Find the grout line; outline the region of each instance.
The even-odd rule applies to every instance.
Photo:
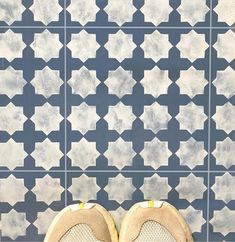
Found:
[[[66,26],[0,26],[0,29],[28,29],[26,28],[35,29],[65,29],[63,28],[70,29],[138,29],[136,30],[141,29],[139,30],[146,29],[200,29],[198,30],[203,29],[207,30],[214,29],[235,29],[235,26],[221,27],[214,27],[210,26],[206,27],[196,27],[192,26],[186,27],[169,26],[165,27],[155,26],[114,26],[70,26],[64,25]]]
[[[67,205],[67,64],[66,59],[67,61],[66,46],[67,42],[66,35],[67,34],[66,27],[66,0],[64,0],[64,106],[64,118],[65,122],[64,123],[65,127],[64,130],[65,134],[63,135],[65,136],[64,139],[65,144],[64,147],[64,154],[65,160],[64,158],[65,166],[64,176],[65,178],[65,208]]]
[[[130,172],[137,173],[206,173],[204,174],[211,173],[226,173],[235,174],[235,171],[223,170],[209,170],[211,171],[205,170],[158,170],[160,171],[154,170],[75,170],[66,169],[62,170],[48,170],[50,171],[44,170],[0,170],[0,173],[61,173],[70,172],[89,173],[95,173],[93,172],[102,173],[110,173],[108,172],[114,173],[112,172],[121,173],[132,173]]]
[[[210,237],[209,232],[209,227],[210,209],[210,160],[211,156],[210,152],[211,146],[211,87],[212,79],[211,75],[212,69],[212,0],[210,0],[210,21],[209,40],[209,92],[208,103],[208,116],[209,120],[208,125],[208,165],[207,184],[207,220],[206,218],[207,224],[207,241],[209,242]]]

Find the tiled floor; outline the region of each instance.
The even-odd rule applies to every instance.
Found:
[[[115,0],[0,0],[0,183],[1,241],[42,241],[49,224],[57,212],[66,205],[80,201],[97,201],[109,209],[118,221],[133,203],[150,198],[167,200],[178,208],[189,222],[196,241],[235,241],[235,130],[235,0],[229,0]]]

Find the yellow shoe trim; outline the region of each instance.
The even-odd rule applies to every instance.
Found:
[[[153,200],[149,200],[148,203],[149,208],[153,208],[154,206],[154,201]]]
[[[79,205],[79,209],[83,209],[85,204],[84,203],[80,203]]]

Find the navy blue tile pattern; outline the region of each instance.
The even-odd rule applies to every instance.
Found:
[[[199,0],[195,1],[181,0],[160,0],[156,1],[140,0],[127,1],[89,0],[3,0],[0,4],[0,210],[0,241],[42,241],[52,219],[65,206],[81,201],[99,202],[111,212],[119,226],[124,213],[135,203],[147,199],[159,199],[168,201],[178,208],[190,225],[195,241],[235,241],[234,225],[235,221],[234,165],[235,135],[234,131],[235,103],[235,54],[234,50],[235,34],[235,6],[233,0]]]

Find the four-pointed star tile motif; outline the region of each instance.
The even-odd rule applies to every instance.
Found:
[[[147,199],[167,200],[178,208],[190,225],[195,241],[235,241],[234,220],[235,202],[234,185],[234,157],[235,143],[234,132],[235,54],[234,41],[235,7],[234,0],[183,0],[179,1],[157,0],[49,0],[0,0],[0,215],[0,241],[43,241],[47,228],[57,213],[67,205],[81,201],[99,202],[110,211],[118,224],[125,213],[134,203]]]

